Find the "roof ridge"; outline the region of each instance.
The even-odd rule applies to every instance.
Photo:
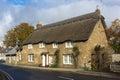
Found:
[[[48,28],[53,27],[55,27],[67,24],[68,23],[79,21],[84,19],[81,17],[87,16],[85,15],[89,15],[92,14],[90,15],[94,14],[98,14],[95,12],[97,11],[85,14],[78,16],[70,18],[63,20],[52,23],[48,24],[42,26],[41,28],[37,29],[36,30]],[[88,17],[90,18],[85,18],[87,19],[94,18],[92,17]],[[81,18],[81,19],[80,20],[80,18]]]

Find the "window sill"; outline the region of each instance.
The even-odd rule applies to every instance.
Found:
[[[35,61],[28,61],[29,63],[33,63]]]
[[[74,47],[64,47],[67,49],[72,49]]]
[[[53,47],[53,49],[57,49],[59,47]]]
[[[45,48],[45,46],[42,47],[41,45],[39,48]]]
[[[65,65],[74,65],[71,63],[62,63]]]

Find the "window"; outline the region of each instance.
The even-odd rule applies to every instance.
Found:
[[[69,41],[65,43],[66,48],[72,48],[73,46],[71,42]]]
[[[32,44],[28,44],[28,49],[32,49],[33,48]]]
[[[53,43],[53,48],[58,48],[58,44],[57,43]]]
[[[33,54],[29,54],[28,57],[28,62],[33,62],[34,60],[34,55]]]
[[[44,48],[45,47],[45,43],[39,43],[39,48]]]
[[[22,56],[20,54],[19,56],[19,60],[22,60]]]
[[[63,55],[63,64],[72,64],[72,55]]]
[[[49,56],[49,64],[53,64],[53,56]]]

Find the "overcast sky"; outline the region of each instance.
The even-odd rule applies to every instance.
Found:
[[[1,43],[4,37],[4,36],[8,30],[23,22],[26,22],[30,24],[35,26],[40,20],[43,25],[55,22],[69,18],[81,15],[92,12],[94,12],[96,8],[96,4],[97,6],[98,4],[101,11],[101,13],[105,18],[108,27],[109,26],[110,26],[112,21],[117,18],[120,18],[120,0],[0,0],[0,41]]]

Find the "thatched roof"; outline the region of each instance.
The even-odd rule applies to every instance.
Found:
[[[103,15],[102,17],[98,11],[95,12],[94,12],[80,16],[69,19],[62,21],[51,24],[45,25],[40,28],[41,29],[36,29],[28,38],[23,44],[25,45],[28,44],[36,44],[40,42],[49,43],[55,42],[60,43],[67,41],[84,41],[88,40],[89,37],[91,33],[92,32],[95,25],[98,20],[101,19],[104,24],[104,20]]]

